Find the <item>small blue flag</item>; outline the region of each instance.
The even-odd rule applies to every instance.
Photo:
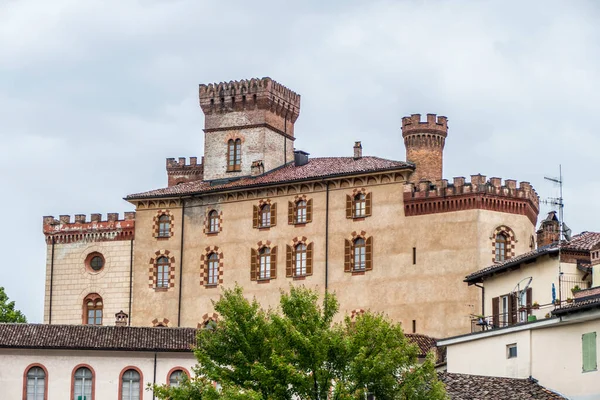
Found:
[[[552,283],[552,302],[554,303],[556,300],[556,292],[555,285],[556,284]]]

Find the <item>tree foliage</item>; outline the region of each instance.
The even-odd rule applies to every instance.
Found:
[[[365,399],[369,393],[380,399],[418,400],[423,399],[434,400],[446,398],[444,386],[437,378],[434,366],[434,357],[431,353],[422,365],[418,363],[418,349],[407,341],[399,324],[394,324],[381,314],[365,313],[354,319],[347,317],[342,322],[333,323],[340,307],[334,295],[326,293],[321,304],[317,292],[301,287],[291,287],[289,293],[282,293],[279,309],[264,311],[255,299],[250,301],[245,298],[240,287],[233,289],[224,289],[222,298],[213,304],[220,317],[217,323],[211,323],[198,333],[198,342],[195,354],[198,361],[195,371],[197,378],[184,382],[179,388],[155,387],[155,393],[159,399],[221,399],[284,400],[296,398],[310,400],[336,400]],[[209,382],[218,382],[222,387],[218,390]]]
[[[3,287],[0,287],[0,322],[5,323],[26,323],[27,321],[25,315],[18,310],[15,310],[15,301],[8,302],[9,299]]]

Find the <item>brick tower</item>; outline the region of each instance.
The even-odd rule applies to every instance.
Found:
[[[269,78],[262,78],[218,83],[205,85],[201,84],[199,88],[199,103],[205,115],[205,142],[203,180],[227,179],[251,175],[251,167],[253,163],[263,163],[264,173],[293,161],[294,124],[300,113],[300,95]]]
[[[420,114],[413,114],[409,117],[402,118],[402,133],[404,140],[406,151],[406,160],[415,164],[416,168],[409,178],[409,182],[416,183],[422,180],[436,182],[442,180],[443,158],[443,152],[446,136],[447,138],[447,118],[443,116],[436,117],[436,114],[427,114],[427,118],[426,122],[421,122],[420,118]]]

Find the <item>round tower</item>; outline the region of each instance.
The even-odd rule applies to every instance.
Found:
[[[443,152],[446,136],[447,138],[447,118],[443,116],[436,117],[436,114],[427,114],[427,121],[421,122],[421,114],[413,114],[409,117],[402,118],[402,133],[404,140],[406,151],[406,160],[415,164],[416,168],[409,178],[409,182],[416,183],[423,180],[434,182],[438,181],[442,179],[443,160]]]

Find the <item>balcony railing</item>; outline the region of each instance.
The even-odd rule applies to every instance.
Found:
[[[574,298],[574,295],[572,291],[573,288],[578,287],[583,290],[590,288],[590,282],[588,281],[581,280],[581,274],[575,274],[563,273],[560,277],[561,297],[560,297],[563,302],[570,298]]]
[[[471,332],[473,333],[506,327],[520,323],[530,322],[548,317],[551,315],[551,311],[560,305],[552,303],[529,307],[522,307],[517,310],[517,315],[515,320],[509,320],[508,314],[504,313],[500,313],[497,317],[497,321],[494,321],[494,316],[492,315],[483,316],[473,315],[470,316],[471,322]]]

